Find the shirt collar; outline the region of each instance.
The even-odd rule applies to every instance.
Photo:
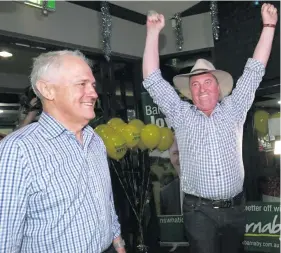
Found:
[[[214,116],[213,115],[221,110],[221,104],[219,103],[217,103],[216,106],[210,116]],[[195,111],[196,111],[201,114],[205,116],[207,116],[193,104],[192,103],[191,108]]]
[[[38,122],[41,126],[45,135],[49,139],[55,138],[62,134],[62,133],[67,132],[71,134],[73,134],[68,130],[60,123],[53,117],[45,112],[42,112],[42,113]],[[88,125],[84,127],[82,131],[84,135],[94,135],[94,130]]]

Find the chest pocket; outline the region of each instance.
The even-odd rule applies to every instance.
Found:
[[[182,143],[182,145],[188,147],[188,151],[192,153],[194,150],[194,156],[198,150],[198,144],[203,146],[204,142],[204,138],[206,137],[207,131],[207,123],[203,115],[198,114],[194,114],[194,116],[190,119],[185,119],[179,129],[177,138],[178,142]]]
[[[237,128],[237,123],[232,116],[227,117],[229,118],[223,117],[219,117],[216,119],[214,119],[216,126],[216,130],[217,130],[219,134],[217,136],[219,137],[219,141],[224,141],[222,140],[228,139],[228,140],[234,135],[235,135]]]

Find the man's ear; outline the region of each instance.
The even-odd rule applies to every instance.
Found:
[[[48,100],[53,100],[54,98],[54,89],[53,84],[49,84],[43,81],[39,80],[36,84],[36,88],[37,88],[42,97]]]

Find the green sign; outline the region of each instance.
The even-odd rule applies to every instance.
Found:
[[[281,230],[280,223],[280,203],[252,202],[248,202],[245,209],[246,213],[247,221],[245,229],[245,235],[243,243],[246,251],[278,253],[280,252],[280,234]],[[160,229],[160,240],[164,242],[182,242],[185,240],[183,222],[183,216],[158,216],[159,223]]]
[[[144,92],[141,94],[142,106],[144,114],[144,123],[147,124],[155,124],[159,126],[160,127],[170,127],[168,122],[165,116],[161,111],[158,106],[154,103],[148,92]],[[188,100],[176,90],[179,96],[183,101],[187,101]]]
[[[268,203],[264,202],[260,203],[255,202],[251,203],[247,203],[246,209],[247,217],[247,222],[245,232],[245,238],[243,243],[246,250],[252,251],[269,252],[280,252],[280,203]]]
[[[142,104],[144,115],[144,123],[147,124],[155,124],[160,127],[167,127],[168,125],[166,119],[166,118],[162,112],[160,111],[159,107],[155,104],[150,96],[147,92],[143,92],[141,95]]]
[[[42,0],[29,0],[25,1],[19,1],[22,2],[25,4],[33,6],[39,8],[43,8],[43,5],[44,1]],[[56,5],[55,0],[49,0],[47,1],[46,2],[46,6],[47,10],[51,11],[55,11],[55,9]]]

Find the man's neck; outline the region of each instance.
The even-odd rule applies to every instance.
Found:
[[[49,110],[48,108],[44,108],[44,112],[45,112],[51,116],[57,121],[65,127],[65,129],[66,129],[73,133],[77,139],[81,144],[83,143],[82,134],[82,130],[87,124],[88,123],[83,124],[75,122],[67,117],[66,114],[63,115],[56,110]]]

